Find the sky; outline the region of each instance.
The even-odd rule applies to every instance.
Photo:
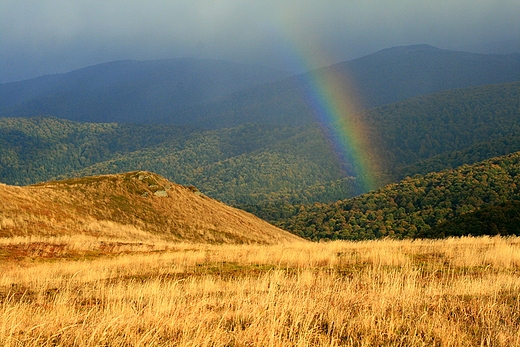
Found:
[[[222,59],[250,64],[259,64],[296,73],[310,69],[357,58],[389,47],[416,44],[429,44],[439,48],[484,53],[501,53],[520,52],[520,0],[253,0],[0,0],[0,83],[22,80],[46,74],[66,72],[87,66],[116,60],[129,59],[143,60],[173,58]]]

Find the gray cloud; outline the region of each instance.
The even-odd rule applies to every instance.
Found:
[[[163,1],[117,0],[46,0],[34,1],[2,0],[0,7],[0,82],[14,81],[47,73],[63,72],[89,65],[120,59],[151,59],[181,57],[214,58],[267,65],[296,71],[351,59],[391,46],[426,43],[442,48],[483,52],[492,48],[512,51],[520,48],[520,3],[516,0],[440,0],[436,1],[398,0],[312,0],[191,0]]]

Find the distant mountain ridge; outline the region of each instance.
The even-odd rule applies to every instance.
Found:
[[[441,49],[425,44],[402,46],[385,49],[362,58],[330,66],[336,71],[351,77],[365,101],[368,108],[407,99],[416,96],[430,94],[445,90],[464,88],[487,84],[498,84],[502,83],[520,81],[520,54],[481,54]],[[379,93],[383,89],[386,93]],[[371,70],[366,69],[370,66]]]
[[[358,111],[405,100],[414,97],[449,90],[489,84],[496,84],[520,81],[520,54],[490,55],[444,50],[427,45],[414,45],[389,48],[355,60],[343,62],[271,83],[240,91],[214,102],[197,106],[172,117],[169,121],[175,123],[179,120],[216,128],[233,126],[249,122],[289,125],[300,125],[312,123],[320,119],[310,101],[310,94],[320,93],[319,87],[314,84],[316,80],[322,81],[333,80],[340,83],[331,86],[344,92],[346,100],[355,100],[358,104]]]
[[[4,84],[0,84],[0,115],[28,117],[49,114],[62,118],[81,121],[139,123],[148,122],[195,105],[215,100],[225,95],[256,85],[281,79],[289,75],[286,72],[259,66],[241,64],[217,60],[199,60],[187,59],[173,59],[142,61],[129,60],[117,61],[91,66],[63,74],[49,75],[23,81]]]
[[[0,85],[0,117],[27,117],[45,114],[72,120],[95,122],[152,123],[191,124],[204,127],[217,128],[230,127],[251,122],[293,126],[309,124],[317,120],[315,111],[309,101],[309,94],[316,91],[315,80],[327,80],[331,75],[340,82],[336,87],[346,93],[345,97],[358,102],[361,110],[439,91],[480,85],[520,81],[520,54],[490,55],[444,50],[426,45],[416,45],[389,48],[355,60],[343,62],[295,76],[276,70],[260,67],[213,60],[176,59],[140,62],[136,61],[120,61],[92,66],[65,74],[45,76],[25,81]]]

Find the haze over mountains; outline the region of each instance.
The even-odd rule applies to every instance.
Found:
[[[51,75],[25,81],[0,85],[0,117],[26,117],[48,115],[71,120],[98,122],[195,124],[199,126],[216,128],[233,126],[250,122],[280,124],[292,126],[307,124],[317,120],[308,96],[315,88],[313,80],[324,79],[331,74],[342,83],[336,87],[343,90],[364,109],[438,91],[487,84],[520,81],[520,54],[498,55],[488,55],[442,50],[426,45],[417,45],[387,49],[368,56],[284,79],[288,73],[255,66],[208,60],[201,61],[188,59],[139,62],[135,61],[121,61],[98,65],[60,75]]]
[[[247,65],[215,60],[172,59],[168,60],[140,61],[125,60],[92,66],[64,74],[44,76],[24,81],[0,85],[0,113],[4,116],[35,116],[45,114],[72,120],[92,122],[112,122],[135,123],[153,122],[172,113],[192,107],[199,104],[216,100],[223,96],[254,85],[275,81],[288,76],[287,72],[275,70],[260,66]]]
[[[248,122],[257,122],[281,124],[293,126],[317,121],[318,117],[309,101],[310,95],[317,92],[316,80],[327,80],[331,77],[340,82],[335,88],[340,88],[349,100],[355,100],[359,107],[358,111],[415,97],[445,90],[488,84],[520,81],[520,54],[498,55],[489,55],[443,50],[427,45],[415,45],[391,48],[354,60],[340,63],[289,78],[273,84],[260,86],[234,94],[219,101],[182,112],[182,119],[214,127],[231,126]],[[170,122],[175,122],[175,116],[171,117]]]
[[[362,183],[365,174],[374,177],[377,188],[410,176],[448,169],[520,151],[520,54],[486,55],[441,50],[424,44],[387,49],[362,58],[290,77],[279,71],[218,61],[183,60],[138,62],[122,61],[94,66],[65,74],[0,85],[0,173],[0,182],[25,185],[49,180],[142,170],[156,172],[179,184],[195,186],[206,195],[244,209],[304,236],[316,239],[323,237],[358,238],[386,235],[379,230],[358,234],[332,233],[310,222],[295,222],[299,211],[307,210],[314,203],[331,203],[369,192]],[[310,99],[317,90],[316,81],[325,81],[331,77],[341,82],[335,86],[358,106],[356,116],[366,128],[363,137],[370,147],[349,147],[358,157],[344,158],[336,146],[346,134],[332,134],[327,130],[337,125],[318,123],[319,116]],[[357,169],[365,157],[377,164],[371,172],[362,172]],[[394,236],[411,235],[396,230]],[[315,232],[307,231],[313,224]],[[486,208],[485,203],[474,208]],[[500,203],[487,199],[490,204]]]

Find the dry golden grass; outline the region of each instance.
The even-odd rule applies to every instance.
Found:
[[[44,253],[26,254],[0,262],[0,345],[5,346],[520,346],[520,238],[468,238],[431,241],[396,241],[388,240],[364,242],[300,243],[280,245],[213,245],[134,243],[123,241],[109,249],[100,250],[101,240],[85,238],[79,242],[73,238],[21,238],[1,240],[0,249],[33,245],[61,245],[47,258]]]

